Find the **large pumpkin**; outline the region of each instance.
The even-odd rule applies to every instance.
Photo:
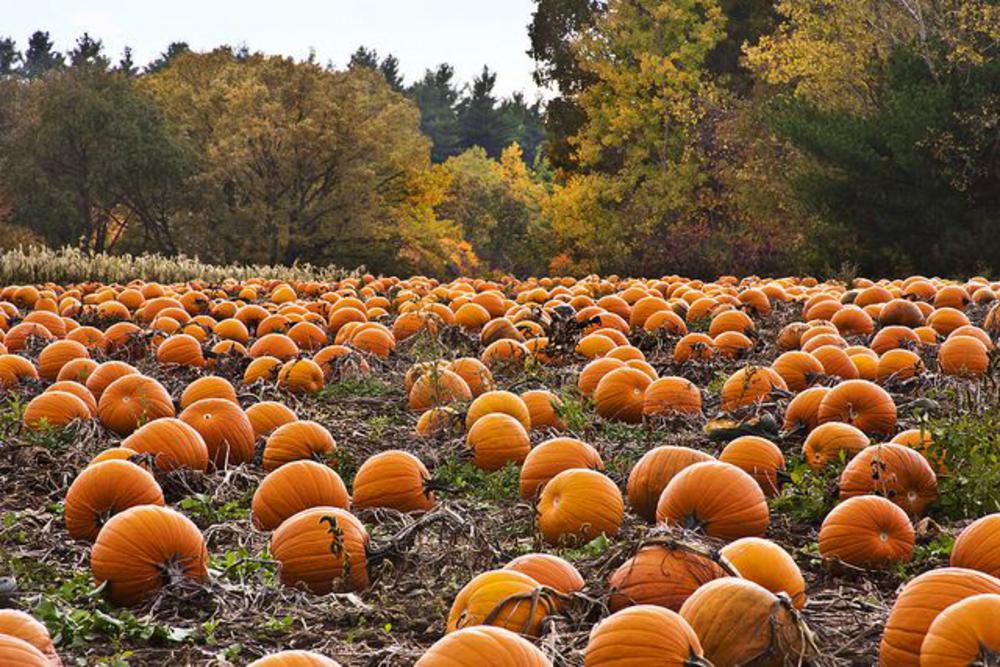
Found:
[[[923,515],[928,505],[938,498],[936,475],[923,455],[906,446],[891,443],[870,446],[858,453],[845,467],[839,482],[841,500],[861,495],[874,494],[887,498],[902,508],[909,516],[918,517]]]
[[[272,654],[261,658],[249,664],[248,667],[340,667],[338,662],[314,652],[302,650],[288,650]]]
[[[557,556],[543,553],[530,553],[515,558],[505,565],[504,569],[515,570],[531,577],[541,584],[566,595],[582,590],[586,583],[577,569],[567,561]]]
[[[71,393],[60,391],[47,391],[32,399],[26,407],[23,416],[23,423],[29,430],[62,429],[76,421],[88,421],[91,417],[91,411],[87,404],[79,397]]]
[[[143,375],[127,374],[113,381],[101,394],[98,404],[98,417],[105,427],[121,435],[130,434],[140,426],[159,418],[175,416],[175,408],[168,392],[157,380]]]
[[[473,452],[473,461],[477,468],[489,471],[499,470],[509,463],[520,465],[532,448],[527,431],[521,422],[508,414],[502,413],[491,413],[479,418],[466,435],[466,444]]]
[[[262,465],[265,471],[274,470],[291,461],[305,459],[324,461],[330,457],[336,449],[335,439],[326,428],[317,422],[305,420],[297,420],[283,425],[274,430],[267,439],[263,452]]]
[[[733,373],[725,382],[721,390],[721,408],[725,411],[730,411],[764,401],[770,397],[772,392],[776,390],[787,390],[788,388],[781,376],[772,369],[768,367],[748,366]]]
[[[1000,577],[1000,513],[995,513],[981,518],[966,527],[959,535],[955,542],[950,559],[951,566],[977,570],[990,574],[995,577]]]
[[[253,459],[255,436],[249,420],[239,406],[225,399],[210,398],[197,401],[182,412],[178,418],[199,432],[205,443],[211,460],[217,468],[222,468],[229,464],[236,465],[248,463]]]
[[[0,664],[16,667],[53,667],[50,658],[33,645],[20,638],[0,633]]]
[[[470,405],[466,415],[466,428],[471,429],[480,418],[490,414],[507,414],[519,421],[526,431],[532,428],[530,411],[519,395],[507,391],[495,390],[486,392],[477,397]]]
[[[906,584],[898,595],[886,622],[880,645],[879,662],[880,667],[915,667],[919,665],[921,646],[930,627],[939,614],[952,605],[966,598],[985,593],[1000,594],[1000,579],[974,570],[950,567],[933,570],[919,575]]]
[[[689,623],[701,642],[706,658],[715,666],[756,665],[770,667],[781,667],[788,664],[801,664],[810,658],[807,639],[808,632],[789,600],[777,596],[755,583],[741,578],[726,577],[705,584],[689,597],[680,610],[680,615]]]
[[[663,490],[675,475],[685,468],[696,463],[715,460],[711,455],[691,448],[665,445],[653,449],[645,453],[631,470],[627,485],[627,493],[630,504],[637,514],[648,521],[655,521],[657,503]]]
[[[638,369],[626,366],[612,370],[601,378],[593,394],[593,398],[597,413],[606,419],[631,423],[636,423],[642,420],[645,392],[651,381],[650,377]]]
[[[446,635],[431,646],[423,656],[415,662],[415,667],[482,667],[486,665],[493,667],[551,667],[552,663],[539,649],[517,634],[503,628],[490,626],[475,626],[464,628]]]
[[[311,460],[300,460],[288,463],[267,475],[261,482],[253,496],[251,510],[254,525],[263,530],[274,530],[285,520],[300,511],[314,507],[327,506],[349,509],[350,497],[344,483],[338,474],[327,466]]]
[[[643,405],[643,414],[650,416],[699,415],[702,411],[702,396],[697,386],[687,379],[675,376],[667,376],[655,380],[646,387]]]
[[[164,471],[179,469],[189,469],[199,471],[206,471],[209,463],[209,451],[200,433],[191,426],[177,418],[168,417],[155,420],[141,427],[124,440],[121,445],[136,452],[154,455],[156,467]]]
[[[49,662],[50,667],[60,667],[62,663],[57,653],[48,630],[43,624],[25,612],[13,609],[0,609],[0,636],[10,636],[23,640],[45,655]]]
[[[793,559],[783,548],[771,541],[754,537],[749,537],[737,540],[723,547],[719,552],[722,559],[742,577],[760,585],[774,594],[786,593],[797,609],[802,609],[806,603],[805,582],[800,569]]]
[[[369,584],[367,558],[368,534],[359,520],[343,509],[330,506],[320,506],[303,510],[285,520],[272,535],[270,542],[270,552],[279,565],[279,576],[282,583],[288,586],[301,587],[315,594],[325,594],[332,591],[349,592],[364,590]]]
[[[883,389],[874,383],[864,380],[850,380],[841,383],[830,390],[820,403],[818,415],[820,423],[835,421],[849,423],[866,433],[890,435],[896,430],[897,409],[891,396]]]
[[[298,420],[296,413],[285,405],[274,401],[262,401],[247,408],[245,412],[252,425],[256,437],[265,437],[271,434],[274,430],[283,425]]]
[[[530,450],[521,467],[519,484],[521,498],[531,499],[554,477],[562,471],[574,468],[584,468],[603,470],[604,464],[598,452],[590,445],[574,438],[561,437],[544,441]]]
[[[114,516],[101,528],[91,552],[91,568],[96,583],[100,585],[106,582],[106,595],[114,605],[133,606],[159,591],[166,582],[180,578],[204,581],[207,577],[208,554],[202,534],[188,518],[172,509],[153,505],[140,505],[126,510]]]
[[[835,559],[856,567],[881,568],[910,560],[915,541],[915,532],[905,511],[887,499],[877,496],[866,495],[853,497],[836,506],[823,521],[819,534],[819,547],[821,556],[826,559]]]
[[[553,544],[559,544],[568,541],[589,541],[603,534],[610,536],[617,534],[623,518],[624,502],[618,488],[607,476],[593,469],[565,469],[545,484],[537,505],[537,522],[539,530],[546,541]]]
[[[780,492],[781,482],[779,475],[785,472],[785,463],[784,456],[780,449],[771,441],[758,436],[741,436],[730,442],[719,455],[719,461],[732,464],[750,474],[768,497],[774,497]]]
[[[446,632],[451,633],[466,627],[482,625],[494,625],[520,634],[537,636],[540,631],[542,622],[554,609],[552,596],[546,592],[536,580],[518,571],[504,569],[489,571],[476,576],[461,589],[451,607],[446,624]]]
[[[966,598],[947,608],[934,619],[921,645],[920,660],[921,667],[965,667],[970,665],[995,663],[1000,656],[1000,594],[982,594]]]
[[[709,461],[692,465],[679,472],[664,489],[656,508],[656,521],[691,529],[702,530],[705,534],[722,539],[731,540],[742,537],[763,535],[769,525],[769,512],[765,496],[754,479],[742,470],[730,464],[717,461]]]
[[[611,576],[608,583],[610,591],[609,608],[614,611],[633,605],[655,605],[678,611],[690,595],[702,585],[717,578],[727,576],[725,571],[713,560],[690,549],[668,543],[645,545],[631,558],[620,566]]]
[[[600,622],[592,629],[584,655],[584,667],[597,667],[631,665],[657,665],[683,667],[707,667],[711,664],[705,658],[698,636],[688,623],[674,611],[650,605],[640,605],[621,610]]]
[[[809,433],[803,445],[803,459],[813,469],[821,469],[832,462],[836,462],[842,457],[848,460],[866,448],[870,442],[869,438],[859,429],[849,424],[838,422],[827,422],[819,426]]]
[[[91,542],[97,537],[104,522],[116,513],[137,505],[164,505],[162,489],[150,473],[137,465],[126,460],[109,460],[88,466],[73,481],[66,494],[64,518],[68,532],[73,539]]]
[[[430,474],[425,465],[415,456],[407,452],[399,450],[387,450],[370,457],[358,469],[353,480],[353,499],[355,508],[388,508],[403,512],[428,511],[434,507],[436,500],[433,491],[429,489]]]

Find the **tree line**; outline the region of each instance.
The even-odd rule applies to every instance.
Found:
[[[153,62],[138,68],[127,51],[113,63],[99,41],[84,34],[68,54],[57,54],[45,33],[33,34],[22,53],[11,39],[0,40],[0,223],[5,244],[25,239],[114,251],[183,253],[227,261],[364,264],[376,271],[454,274],[487,272],[669,274],[836,272],[847,264],[867,274],[988,272],[1000,266],[1000,55],[1000,8],[973,0],[537,0],[528,32],[537,83],[553,92],[545,107],[516,94],[502,99],[495,93],[496,74],[485,68],[467,87],[454,82],[454,69],[445,63],[412,82],[403,81],[397,58],[360,47],[343,68],[226,47],[199,54],[176,42]]]

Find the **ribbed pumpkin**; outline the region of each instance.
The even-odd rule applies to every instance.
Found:
[[[691,448],[665,445],[653,449],[645,453],[631,470],[627,485],[627,494],[630,504],[638,515],[649,521],[655,521],[657,503],[663,490],[675,475],[685,468],[696,463],[715,460],[711,455]]]
[[[471,391],[473,397],[477,397],[485,392],[493,389],[494,381],[491,371],[479,360],[473,357],[458,358],[447,367],[465,380]]]
[[[626,363],[622,360],[607,357],[590,361],[581,371],[578,380],[578,388],[583,396],[590,398],[594,393],[601,379],[611,371],[625,367]]]
[[[102,451],[93,457],[87,465],[93,465],[104,461],[113,460],[131,460],[135,457],[139,457],[139,452],[127,447],[118,446],[109,448]],[[140,467],[146,467],[144,464]]]
[[[869,495],[850,498],[835,507],[823,521],[819,534],[819,548],[822,558],[838,560],[853,566],[869,568],[881,568],[910,560],[915,541],[915,532],[906,514],[901,508],[885,498]]]
[[[91,417],[96,417],[97,413],[97,403],[90,391],[82,384],[74,381],[65,380],[63,381],[58,381],[46,388],[45,392],[62,392],[71,394],[83,401],[86,406]]]
[[[219,376],[206,376],[197,379],[189,384],[182,393],[179,402],[182,410],[199,400],[207,398],[219,398],[238,403],[235,389],[229,381]]]
[[[567,561],[557,556],[543,553],[531,553],[517,557],[505,565],[503,569],[514,570],[525,574],[534,579],[540,584],[566,595],[582,590],[586,583],[577,569]]]
[[[822,364],[824,374],[844,380],[850,380],[859,378],[859,371],[843,348],[832,345],[825,345],[811,351],[811,354]]]
[[[176,334],[170,336],[157,347],[156,358],[160,364],[172,364],[181,366],[200,367],[205,366],[205,360],[201,344],[196,338],[188,334]]]
[[[87,380],[92,372],[98,367],[98,363],[91,358],[71,360],[62,367],[56,379],[59,381],[72,381],[77,382],[85,386]]]
[[[782,378],[790,391],[799,392],[811,385],[824,374],[824,367],[814,356],[808,353],[796,350],[783,353],[773,362],[772,367]]]
[[[197,401],[182,412],[179,418],[197,431],[202,437],[208,450],[210,460],[219,468],[247,463],[253,460],[255,436],[249,420],[239,406],[225,399],[208,398]]]
[[[551,596],[545,592],[537,581],[525,574],[512,570],[501,569],[485,572],[473,578],[458,593],[450,609],[446,624],[446,632],[450,633],[468,627],[482,625],[494,625],[524,635],[538,636],[544,618],[554,610]]]
[[[41,351],[38,357],[38,369],[41,377],[49,381],[54,381],[64,366],[71,361],[78,359],[84,359],[89,358],[90,354],[85,346],[78,342],[70,340],[60,340],[49,344]]]
[[[882,384],[892,381],[898,381],[907,380],[922,374],[926,369],[920,356],[910,350],[902,349],[894,349],[886,352],[879,358],[876,369],[876,377],[878,382]]]
[[[435,407],[424,412],[419,418],[415,427],[417,434],[421,437],[426,438],[443,435],[453,435],[459,433],[463,430],[462,419],[457,411],[449,407]]]
[[[544,539],[551,544],[560,544],[570,542],[587,542],[603,534],[613,536],[617,534],[623,518],[624,502],[617,486],[604,474],[590,469],[570,469],[559,473],[544,485],[537,506],[537,525]]]
[[[427,511],[433,508],[436,501],[434,493],[429,488],[430,474],[425,465],[415,456],[407,452],[399,450],[387,450],[368,458],[358,469],[355,475],[353,485],[353,499],[355,508],[389,508],[402,512]]]
[[[788,595],[795,607],[801,610],[806,603],[805,583],[800,569],[791,556],[780,546],[769,540],[753,537],[747,537],[735,541],[723,547],[719,552],[722,559],[742,577],[758,584],[774,594],[784,593]]]
[[[520,396],[528,408],[529,412],[532,431],[544,428],[550,428],[559,431],[565,429],[565,424],[559,413],[563,403],[557,396],[550,391],[542,389],[525,391]]]
[[[856,455],[847,465],[841,476],[839,484],[841,500],[862,495],[873,494],[885,497],[901,507],[910,517],[918,517],[924,514],[928,505],[935,501],[938,496],[936,475],[923,455],[908,447],[896,444],[881,444],[868,447]]]
[[[989,364],[989,352],[983,342],[971,336],[957,336],[947,338],[938,350],[938,362],[942,372],[949,375],[974,378],[983,376],[987,371]]]
[[[0,634],[0,664],[16,667],[53,667],[49,657],[41,652],[38,648],[20,638],[5,634]]]
[[[769,367],[750,366],[734,372],[725,382],[721,390],[721,408],[725,411],[730,411],[766,400],[774,390],[787,390],[787,386],[781,376]]]
[[[669,544],[653,544],[641,547],[635,555],[620,566],[609,578],[610,597],[608,603],[610,610],[615,611],[633,605],[655,605],[678,611],[690,595],[705,583],[728,575],[713,559],[683,547]]]
[[[852,425],[839,422],[829,422],[820,425],[810,432],[803,445],[803,460],[812,468],[818,470],[823,468],[831,462],[837,462],[841,456],[848,460],[868,446],[870,442],[869,438],[860,430]]]
[[[668,483],[661,495],[656,508],[657,522],[700,530],[711,537],[732,540],[742,537],[763,535],[769,525],[769,512],[765,496],[754,479],[742,470],[730,464],[717,461],[709,461],[692,465],[683,469]]]
[[[315,361],[308,359],[297,359],[288,361],[282,366],[278,374],[277,381],[280,388],[293,393],[314,393],[320,391],[325,385],[325,377],[322,369]]]
[[[83,421],[91,419],[92,415],[91,411],[87,404],[76,395],[61,391],[47,391],[32,399],[26,407],[22,417],[24,426],[30,430],[61,429],[78,420]]]
[[[327,506],[348,509],[350,504],[350,497],[344,483],[338,474],[326,465],[310,460],[298,460],[284,465],[267,475],[261,482],[254,494],[251,505],[253,524],[262,530],[274,530],[285,520],[303,510],[315,507]]]
[[[889,435],[896,430],[897,410],[892,398],[884,389],[873,383],[863,380],[850,380],[841,383],[830,390],[820,403],[818,415],[820,423],[835,421],[848,423],[867,433]]]
[[[686,621],[675,612],[661,607],[642,605],[622,610],[603,620],[592,629],[584,655],[584,667],[597,667],[631,665],[657,665],[667,667],[707,667],[711,665],[705,658],[698,636]]]
[[[528,499],[534,498],[546,483],[562,471],[575,468],[583,468],[603,470],[605,465],[598,452],[590,445],[574,438],[561,437],[544,441],[530,450],[521,467],[519,484],[521,498]]]
[[[508,414],[500,413],[492,413],[479,418],[466,435],[466,444],[473,452],[473,461],[477,468],[489,471],[499,470],[509,463],[521,465],[531,448],[529,436],[522,423]]]
[[[155,379],[143,375],[127,374],[113,381],[102,393],[98,402],[98,416],[102,425],[120,435],[128,435],[141,425],[163,417],[173,417],[176,413],[171,397],[164,387]]]
[[[644,394],[642,411],[644,415],[656,415],[667,416],[679,414],[684,415],[699,415],[702,411],[702,397],[698,387],[687,379],[675,376],[667,376],[655,380],[647,386]]]
[[[302,650],[288,650],[263,657],[249,664],[248,667],[340,667],[338,662],[314,652]]]
[[[495,390],[486,392],[477,397],[470,405],[466,417],[466,428],[471,429],[477,421],[485,415],[497,413],[510,415],[521,423],[525,430],[531,429],[531,416],[527,406],[521,398],[516,394],[506,391]]]
[[[309,459],[324,461],[332,455],[336,448],[335,440],[326,428],[314,421],[298,420],[283,425],[274,430],[267,439],[263,452],[262,467],[267,471],[275,470],[284,464],[294,460]]]
[[[490,626],[475,626],[464,628],[446,635],[431,646],[423,656],[415,662],[415,667],[482,667],[487,664],[491,667],[551,667],[552,663],[539,649],[517,634],[503,628]]]
[[[250,406],[245,412],[257,437],[267,436],[280,426],[298,420],[297,414],[284,404],[272,401],[264,401]]]
[[[288,361],[296,357],[300,351],[296,343],[286,335],[278,333],[270,333],[261,336],[252,344],[248,351],[250,356],[255,359],[262,357],[273,357],[283,362]]]
[[[119,606],[133,606],[159,591],[165,583],[177,578],[187,578],[203,582],[207,577],[208,556],[203,536],[196,526],[185,516],[171,509],[154,505],[141,505],[126,510],[114,516],[102,527],[91,552],[91,569],[97,586],[107,581],[106,594],[112,603]]]
[[[934,619],[921,645],[920,660],[921,667],[962,667],[979,664],[995,664],[1000,654],[1000,594],[982,594],[966,598],[947,608]]]
[[[140,453],[153,454],[157,469],[168,471],[184,468],[199,471],[207,470],[209,462],[209,451],[201,434],[191,426],[177,418],[161,418],[144,425],[122,441],[122,446]]]
[[[820,403],[829,391],[827,387],[818,386],[809,388],[798,393],[788,404],[785,409],[783,428],[787,431],[796,431],[809,432],[819,424],[818,412]]]
[[[351,592],[363,590],[369,586],[367,558],[368,535],[363,525],[349,512],[333,506],[320,506],[303,510],[286,519],[271,536],[269,551],[280,566],[279,575],[281,582],[288,586],[301,587],[315,594],[325,594],[332,591]]]
[[[779,494],[780,488],[779,472],[783,473],[785,469],[785,461],[783,453],[772,441],[756,436],[742,436],[730,442],[719,455],[719,461],[734,465],[752,476],[766,496],[773,497]]]
[[[68,534],[74,539],[89,542],[96,538],[103,524],[114,514],[138,505],[164,505],[164,498],[160,486],[149,472],[135,464],[125,460],[109,460],[88,466],[73,481],[66,494],[64,518]]]
[[[984,572],[1000,579],[1000,512],[982,517],[965,528],[959,535],[955,542],[950,558],[950,562],[952,566],[972,569]]]
[[[415,381],[409,392],[409,407],[414,410],[425,410],[432,407],[441,406],[460,401],[468,401],[472,399],[472,393],[470,388],[463,378],[456,373],[446,369],[437,369],[431,372],[421,374]]]
[[[13,609],[0,609],[0,636],[7,636],[19,639],[31,645],[45,656],[50,667],[61,667],[62,662],[57,653],[50,635],[46,627],[37,620],[25,612]],[[5,660],[9,658],[0,649],[0,656]]]
[[[680,614],[690,625],[700,639],[706,658],[714,665],[755,665],[778,667],[788,664],[800,664],[810,657],[804,635],[808,632],[791,604],[755,583],[744,579],[728,577],[707,583],[696,591],[682,606]]]
[[[675,363],[682,364],[686,363],[692,360],[697,361],[710,359],[715,355],[714,343],[713,339],[705,334],[701,333],[690,333],[685,335],[676,343],[673,353],[673,359]]]
[[[879,660],[880,667],[917,667],[920,663],[920,653],[922,644],[930,627],[941,612],[959,601],[980,594],[1000,594],[1000,579],[977,571],[961,568],[949,567],[929,571],[914,578],[905,585],[897,597],[886,622],[880,645]]]

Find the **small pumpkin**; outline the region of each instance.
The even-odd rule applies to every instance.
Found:
[[[305,459],[324,461],[330,457],[336,449],[336,441],[327,429],[315,421],[297,420],[278,427],[268,437],[263,451],[262,466],[266,471],[272,471],[291,461]]]
[[[524,635],[537,636],[541,629],[542,622],[554,609],[553,599],[536,580],[518,571],[502,569],[485,572],[474,577],[459,591],[450,609],[446,624],[446,633],[451,633],[464,628],[481,625],[493,625]]]
[[[534,498],[546,483],[562,471],[574,468],[583,468],[603,470],[604,464],[598,452],[590,445],[574,438],[560,437],[545,441],[534,447],[527,455],[521,467],[519,484],[521,497],[525,499]]]
[[[669,376],[656,379],[647,386],[644,394],[642,411],[644,415],[668,416],[677,415],[700,415],[702,411],[702,398],[701,393],[697,387],[687,379],[675,376]]]
[[[64,391],[47,391],[32,399],[26,407],[22,418],[24,426],[30,430],[57,429],[62,429],[77,421],[86,421],[91,419],[92,415],[90,408],[82,399],[75,395]]]
[[[248,667],[340,667],[339,663],[315,652],[302,650],[287,650],[265,656],[249,664]]]
[[[525,391],[520,396],[528,408],[532,430],[548,428],[560,431],[565,430],[565,424],[559,413],[563,404],[561,400],[550,391],[542,389]]]
[[[218,398],[228,400],[238,404],[236,391],[232,384],[224,378],[217,376],[206,376],[197,379],[189,384],[182,392],[179,403],[182,410],[199,400],[207,398]]]
[[[582,590],[585,585],[584,580],[577,569],[566,560],[555,555],[540,553],[530,553],[515,558],[505,565],[504,569],[515,570],[531,577],[541,584],[565,595],[571,594]]]
[[[200,433],[191,426],[177,418],[161,418],[144,425],[122,441],[122,446],[141,454],[152,454],[157,468],[164,471],[183,469],[206,471],[209,463],[209,451]]]
[[[520,465],[525,459],[532,447],[527,431],[521,422],[508,414],[502,413],[492,413],[480,417],[468,432],[466,438],[466,444],[473,452],[473,462],[476,467],[489,471],[499,470],[509,463]]]
[[[530,412],[523,400],[516,394],[507,391],[493,390],[479,395],[470,405],[466,415],[466,428],[471,429],[479,419],[488,414],[506,414],[518,420],[525,429],[529,430],[532,426]]]
[[[725,382],[721,390],[721,407],[723,411],[731,411],[763,401],[770,397],[772,392],[776,390],[787,391],[788,387],[780,375],[769,367],[749,366],[734,372]]]
[[[785,473],[785,461],[783,453],[774,443],[767,439],[757,436],[741,436],[731,441],[719,455],[719,461],[732,464],[750,474],[758,484],[767,497],[774,497],[780,493],[781,483],[779,476]]]
[[[832,388],[821,401],[818,413],[820,423],[835,421],[851,424],[866,433],[891,435],[896,429],[897,409],[891,396],[883,389],[874,383],[861,379],[844,381]]]
[[[848,460],[866,448],[870,442],[869,438],[859,429],[849,424],[838,422],[827,422],[817,427],[809,433],[803,445],[803,459],[812,468],[818,470],[823,468],[830,463],[838,461],[841,456]]]

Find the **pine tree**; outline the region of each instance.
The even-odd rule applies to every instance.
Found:
[[[415,101],[421,112],[421,131],[432,139],[432,160],[436,163],[440,163],[461,152],[458,124],[457,105],[460,94],[453,82],[454,70],[449,64],[441,64],[434,70],[426,70],[424,77],[412,85],[407,91],[408,96]]]
[[[24,54],[21,73],[25,78],[34,79],[55,68],[62,66],[64,62],[62,55],[53,50],[53,42],[49,39],[49,32],[37,31],[29,38],[28,48]]]

